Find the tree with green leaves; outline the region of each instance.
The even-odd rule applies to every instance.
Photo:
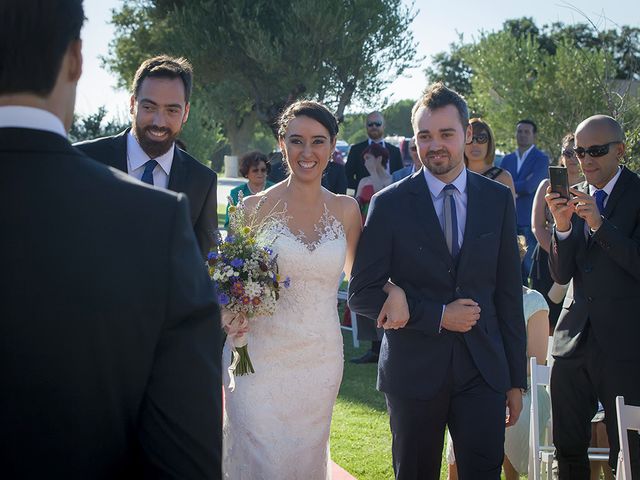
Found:
[[[98,138],[101,137],[114,135],[124,130],[129,124],[116,120],[105,120],[107,112],[105,106],[100,106],[97,112],[84,116],[80,116],[74,115],[73,122],[69,132],[69,138],[72,143]]]
[[[195,96],[210,119],[220,126],[234,153],[244,152],[259,122],[274,129],[276,117],[287,105],[302,97],[320,100],[332,107],[339,119],[352,101],[377,97],[386,85],[415,63],[415,44],[409,26],[415,14],[399,0],[296,0],[241,0],[230,2],[223,0],[127,0],[113,16],[116,32],[106,64],[119,76],[122,85],[128,84],[140,62],[149,56],[162,53],[185,56],[193,63],[195,74]]]

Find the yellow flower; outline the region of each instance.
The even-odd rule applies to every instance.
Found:
[[[247,240],[249,244],[253,245],[253,243],[254,245],[256,241],[255,238],[251,237],[253,238],[250,238]]]
[[[229,212],[230,214],[235,213],[237,209],[236,207],[232,205],[232,206],[229,207]]]
[[[247,235],[251,232],[251,228],[247,226],[245,226],[244,228],[243,226],[242,232],[246,235]]]

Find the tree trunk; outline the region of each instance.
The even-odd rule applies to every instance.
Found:
[[[250,142],[253,136],[257,122],[257,117],[254,111],[245,114],[238,120],[234,120],[224,124],[224,130],[227,138],[231,146],[232,155],[240,156],[248,151]]]

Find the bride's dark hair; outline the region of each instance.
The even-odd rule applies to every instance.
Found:
[[[334,115],[322,104],[318,102],[306,100],[302,100],[294,103],[285,109],[279,118],[278,123],[278,134],[279,138],[284,138],[289,122],[294,118],[301,116],[306,116],[315,120],[324,126],[329,131],[331,141],[336,137],[339,129],[337,120]]]

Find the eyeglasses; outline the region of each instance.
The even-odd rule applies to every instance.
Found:
[[[267,168],[263,167],[264,168],[252,168],[251,171],[253,173],[265,173],[267,172]]]
[[[473,135],[470,142],[467,143],[470,145],[474,143],[474,142],[480,144],[484,144],[488,142],[489,138],[488,134],[484,133],[481,133],[477,135]]]
[[[380,127],[382,126],[382,122],[368,122],[367,125],[367,127]]]
[[[576,156],[576,152],[574,150],[570,149],[564,149],[561,153],[562,156],[566,158],[572,158]]]
[[[610,146],[616,144],[623,142],[618,141],[614,141],[603,145],[593,145],[587,148],[577,147],[574,150],[575,155],[580,159],[584,158],[586,154],[594,158],[601,157],[609,153]]]

